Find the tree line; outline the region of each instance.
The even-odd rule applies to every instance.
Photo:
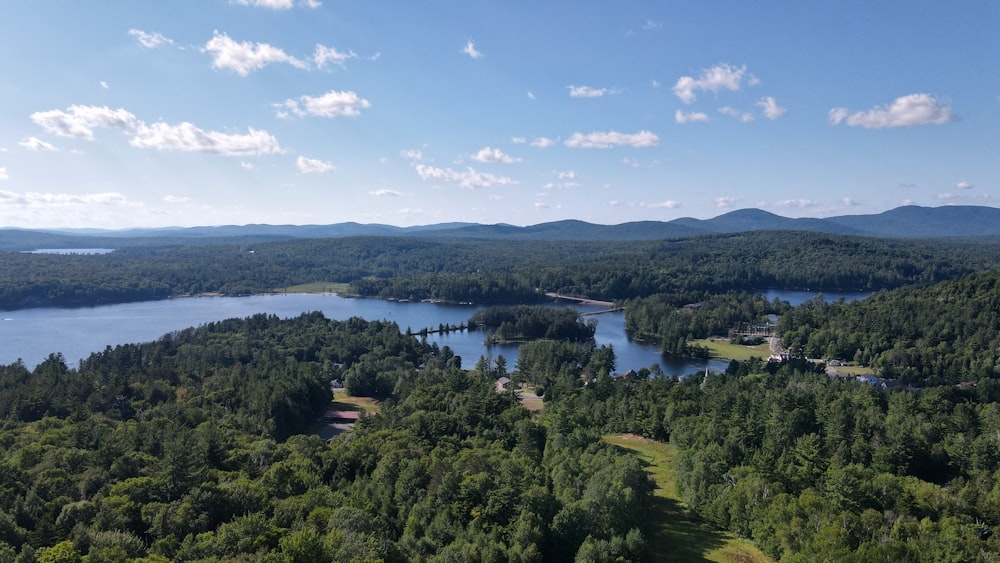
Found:
[[[355,294],[373,297],[504,304],[541,302],[546,291],[583,295],[606,300],[623,300],[663,293],[748,291],[777,288],[829,291],[870,291],[953,279],[1000,265],[1000,244],[984,242],[897,240],[809,233],[749,232],[655,241],[603,242],[450,240],[366,237],[123,248],[104,255],[59,255],[0,252],[0,310],[42,306],[77,306],[154,299],[201,293],[244,294],[268,292],[303,283],[321,282],[349,284]]]

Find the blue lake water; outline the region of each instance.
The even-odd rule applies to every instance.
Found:
[[[442,324],[459,325],[483,306],[412,302],[395,302],[372,299],[351,299],[329,294],[289,294],[236,297],[191,297],[81,308],[40,308],[0,312],[0,365],[12,364],[20,358],[28,367],[34,367],[51,353],[62,353],[69,365],[74,368],[81,359],[108,346],[152,341],[167,333],[224,319],[245,317],[259,313],[275,314],[283,318],[293,317],[305,312],[320,311],[329,318],[341,320],[353,317],[396,322],[403,331],[409,328],[416,332],[423,328],[435,328]],[[667,375],[686,375],[706,370],[723,371],[728,363],[714,360],[704,362],[662,357],[656,345],[633,342],[624,330],[624,312],[615,312],[593,316],[598,322],[595,337],[598,345],[612,345],[616,354],[618,371],[636,370],[658,364]],[[463,366],[472,367],[481,356],[494,357],[503,355],[512,369],[516,365],[517,345],[485,346],[483,332],[464,331],[428,335],[428,341],[451,347],[463,360]],[[580,311],[602,310],[600,306],[575,306]],[[767,298],[785,298],[781,292]]]

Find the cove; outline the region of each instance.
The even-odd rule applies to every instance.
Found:
[[[80,360],[108,346],[153,341],[167,333],[229,318],[241,318],[260,313],[274,314],[283,318],[293,317],[305,312],[320,311],[328,318],[342,320],[352,317],[395,322],[403,331],[410,329],[415,333],[422,328],[436,328],[441,324],[459,325],[483,306],[417,302],[397,302],[374,299],[346,298],[331,294],[289,294],[234,297],[193,297],[79,308],[42,308],[0,312],[0,365],[12,364],[20,359],[31,369],[52,353],[61,353],[71,367],[77,366]],[[723,371],[728,363],[715,360],[705,362],[663,357],[655,344],[633,342],[624,331],[624,311],[593,316],[598,322],[595,338],[599,345],[612,345],[616,354],[618,371],[636,370],[658,364],[667,375],[686,375],[706,370]],[[512,370],[516,365],[518,347],[514,344],[490,346],[484,345],[485,333],[476,330],[427,335],[427,341],[451,347],[462,358],[464,368],[473,367],[480,356],[495,358],[503,354]],[[578,311],[597,311],[605,307],[576,305]]]

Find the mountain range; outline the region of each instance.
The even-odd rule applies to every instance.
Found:
[[[86,229],[48,230],[0,228],[0,250],[19,251],[47,248],[53,249],[140,246],[175,244],[209,244],[259,242],[300,238],[326,238],[356,236],[405,236],[470,239],[611,241],[683,238],[711,234],[753,231],[803,231],[872,237],[911,238],[1000,237],[1000,208],[980,206],[950,206],[934,207],[904,206],[876,214],[839,216],[823,218],[787,218],[759,209],[740,209],[709,219],[681,218],[665,222],[653,221],[632,222],[615,225],[600,225],[577,220],[566,220],[521,227],[505,224],[447,223],[409,227],[348,222],[328,225],[273,225],[261,224],[200,227],[114,230]]]

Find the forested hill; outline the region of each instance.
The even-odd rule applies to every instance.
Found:
[[[809,357],[848,359],[875,368],[881,376],[921,385],[957,384],[962,381],[976,382],[982,392],[1000,399],[1000,348],[997,344],[997,336],[1000,332],[1000,272],[992,271],[928,286],[911,287],[875,295],[863,301],[827,304],[817,298],[782,315],[779,327],[785,345]]]
[[[1000,209],[980,206],[946,206],[934,208],[905,206],[877,214],[840,216],[825,218],[787,218],[759,209],[745,209],[730,212],[708,220],[682,218],[669,221],[642,221],[611,225],[599,225],[576,220],[565,220],[522,227],[502,224],[488,225],[464,223],[450,223],[408,227],[374,224],[343,223],[328,225],[256,225],[122,230],[114,231],[93,229],[60,231],[52,230],[0,229],[0,250],[27,251],[43,248],[117,248],[187,244],[212,244],[305,238],[335,238],[355,236],[373,236],[526,240],[620,241],[680,238],[716,233],[734,233],[752,231],[798,231],[865,236],[907,238],[1000,237]]]
[[[655,294],[692,291],[723,292],[732,290],[805,289],[816,291],[870,291],[947,280],[1000,266],[1000,244],[967,245],[956,241],[897,240],[799,232],[756,232],[710,235],[674,240],[621,242],[452,240],[375,237],[291,240],[257,244],[127,248],[105,255],[61,255],[0,252],[0,310],[39,306],[73,306],[144,300],[199,293],[246,294],[268,292],[295,285],[317,282],[349,284],[355,294],[372,297],[502,303],[526,303],[543,300],[545,292],[580,294],[603,300],[618,300]]]

